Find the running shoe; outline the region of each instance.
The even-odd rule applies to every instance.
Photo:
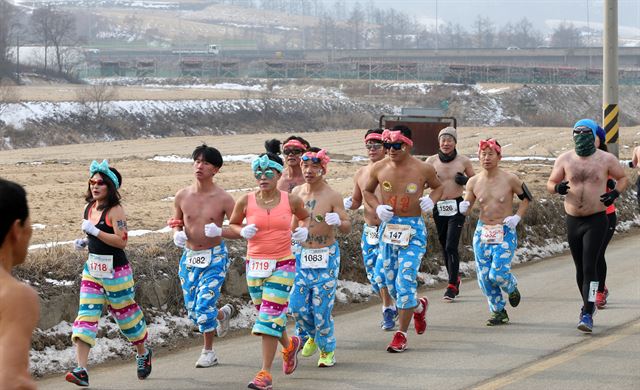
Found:
[[[396,322],[395,322],[398,314],[397,310],[393,310],[393,309],[388,308],[383,311],[383,319],[381,323],[381,328],[386,331],[390,331],[394,329]]]
[[[199,358],[196,363],[196,368],[206,368],[214,366],[218,364],[218,360],[215,350],[207,350],[203,349]]]
[[[426,295],[420,298],[418,303],[422,306],[422,310],[420,313],[414,312],[413,314],[414,324],[415,330],[417,334],[423,334],[427,327],[426,314],[428,307],[428,301]]]
[[[521,299],[521,295],[517,287],[517,285],[514,290],[508,296],[509,302],[511,306],[515,308],[519,305]]]
[[[604,291],[602,292],[596,292],[595,304],[598,309],[603,309],[607,303],[608,293],[608,289],[605,285]]]
[[[152,350],[149,348],[147,348],[147,353],[142,356],[136,356],[137,368],[137,375],[138,379],[143,380],[147,378],[150,374],[152,370]]]
[[[318,361],[318,367],[332,367],[336,363],[334,351],[330,352],[323,352],[321,351],[319,360]]]
[[[398,331],[394,334],[394,336],[391,342],[387,347],[387,351],[393,353],[397,353],[405,351],[407,346],[407,341],[406,337],[402,332]]]
[[[486,325],[488,326],[492,326],[506,324],[509,322],[509,318],[505,309],[501,310],[503,311],[497,312],[493,312],[492,315],[487,321]]]
[[[218,337],[224,337],[228,333],[230,326],[230,320],[235,310],[233,306],[229,304],[225,304],[220,310],[224,315],[223,319],[219,320],[216,329],[216,333]]]
[[[248,384],[248,388],[259,390],[273,390],[272,382],[272,378],[270,373],[264,370],[260,370],[256,375],[254,379]]]
[[[87,371],[81,367],[76,367],[71,371],[67,373],[65,378],[67,382],[73,383],[79,386],[85,387],[89,386],[89,380]]]
[[[455,292],[456,298],[459,294],[460,288],[461,278],[460,276],[457,277],[456,290],[456,294]]]
[[[451,284],[449,284],[444,294],[443,299],[444,300],[448,302],[453,302],[458,294],[458,289],[455,285]]]
[[[313,338],[309,337],[305,343],[302,349],[301,353],[303,357],[309,357],[313,355],[314,355],[318,348]]]
[[[298,362],[297,357],[298,352],[300,351],[302,346],[302,342],[299,336],[291,336],[289,342],[289,348],[282,350],[283,360],[283,371],[285,375],[290,375],[295,371]]]
[[[593,328],[593,319],[591,314],[585,313],[581,316],[580,322],[578,324],[577,329],[578,329],[585,333],[591,333]]]

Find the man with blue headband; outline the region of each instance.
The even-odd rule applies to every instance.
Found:
[[[608,226],[608,221],[605,211],[628,185],[628,181],[615,156],[596,148],[595,143],[599,126],[596,122],[590,119],[582,119],[575,124],[572,132],[575,148],[560,155],[557,159],[547,183],[548,193],[564,195],[568,241],[576,269],[576,281],[581,294],[583,304],[579,318],[578,329],[586,333],[592,333],[596,293],[598,289],[597,262],[601,251]],[[609,177],[616,181],[615,187],[608,192],[605,191]]]
[[[196,364],[197,369],[218,365],[218,359],[213,348],[213,336],[215,331],[218,337],[223,337],[228,331],[230,319],[233,313],[233,306],[227,304],[218,311],[217,304],[229,264],[227,250],[222,238],[239,238],[240,236],[222,227],[225,217],[230,218],[235,205],[233,198],[212,179],[224,164],[219,150],[204,144],[195,148],[192,154],[195,179],[193,184],[178,191],[174,200],[175,211],[173,217],[167,222],[174,230],[174,244],[184,250],[179,263],[179,274],[185,305],[190,319],[198,326],[199,330],[204,336],[204,345],[201,355]]]

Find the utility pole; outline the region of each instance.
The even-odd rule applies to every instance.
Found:
[[[609,152],[613,153],[616,157],[619,157],[619,149],[618,138],[619,126],[618,122],[619,114],[618,101],[619,97],[618,62],[618,0],[608,0],[604,2],[604,20],[605,24],[604,28],[603,45],[603,124],[606,134],[606,142]]]

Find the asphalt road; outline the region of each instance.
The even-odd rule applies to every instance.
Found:
[[[430,301],[427,333],[418,336],[409,328],[408,350],[400,354],[386,353],[386,347],[394,333],[379,330],[380,310],[377,305],[336,316],[337,364],[331,368],[317,368],[317,357],[301,358],[298,370],[288,377],[281,373],[281,360],[277,356],[274,365],[274,388],[279,389],[484,389],[640,389],[640,238],[635,235],[613,241],[607,253],[609,273],[607,282],[610,292],[608,308],[599,311],[594,319],[594,334],[586,335],[576,329],[581,302],[575,280],[575,270],[571,257],[566,255],[518,267],[514,271],[518,278],[523,302],[516,308],[507,308],[511,321],[507,326],[487,327],[488,309],[474,279],[462,282],[461,294],[455,303],[443,303],[441,289],[425,291]],[[152,375],[145,382],[136,379],[134,362],[90,368],[90,380],[92,389],[244,389],[261,366],[260,340],[253,335],[217,340],[215,346],[220,362],[219,366],[206,369],[194,369],[201,348],[191,348],[155,357]],[[68,389],[76,387],[63,381],[63,375],[39,381],[39,389]]]

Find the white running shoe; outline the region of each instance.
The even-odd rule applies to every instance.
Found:
[[[219,310],[224,316],[222,320],[218,320],[218,324],[216,328],[216,333],[218,337],[224,337],[228,333],[230,326],[230,320],[234,312],[234,309],[232,305],[226,304]]]
[[[203,349],[199,358],[197,362],[196,363],[196,368],[205,368],[214,366],[218,364],[218,359],[214,350],[213,349],[209,351]]]

